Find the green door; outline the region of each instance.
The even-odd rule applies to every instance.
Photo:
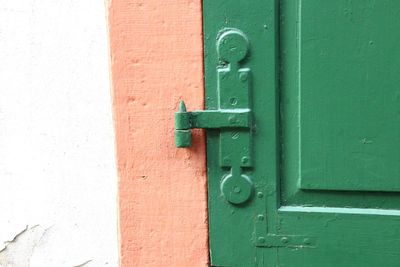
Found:
[[[207,148],[211,266],[352,267],[400,267],[400,0],[203,0],[204,21],[206,109],[220,112],[217,118],[206,117],[196,126],[210,128],[207,132]],[[221,122],[226,117],[231,124]]]

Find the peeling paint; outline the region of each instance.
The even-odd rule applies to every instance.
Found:
[[[31,227],[27,225],[25,229],[15,235],[12,240],[4,242],[5,246],[0,252],[0,267],[29,267],[31,258],[35,248],[40,244],[43,238],[51,227],[47,228],[44,228],[39,225],[35,225]]]
[[[24,229],[13,237],[12,240],[2,242],[4,243],[4,247],[0,250],[0,253],[6,249],[8,244],[16,241],[16,239],[26,231],[28,230],[29,226],[27,225]],[[37,225],[36,225],[31,228],[33,228],[39,226]]]

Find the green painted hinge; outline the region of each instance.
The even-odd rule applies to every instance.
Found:
[[[185,104],[182,100],[179,106],[179,111],[175,113],[175,140],[176,146],[180,148],[185,147],[189,147],[192,145],[191,136],[191,129],[196,128],[212,129],[233,128],[250,128],[251,124],[251,111],[248,109],[217,110],[196,111],[187,112]]]
[[[220,31],[217,43],[217,51],[219,56],[220,66],[217,67],[218,81],[216,88],[218,99],[217,101],[218,105],[217,109],[213,110],[196,111],[188,112],[183,101],[180,104],[178,112],[175,115],[175,142],[177,147],[188,147],[192,145],[191,132],[192,128],[218,129],[220,138],[219,147],[219,156],[221,168],[228,168],[231,170],[223,176],[221,180],[221,190],[226,199],[232,204],[239,204],[244,202],[251,198],[254,187],[250,177],[243,173],[243,168],[249,168],[253,166],[252,157],[252,131],[251,84],[250,69],[241,67],[249,51],[249,42],[244,33],[237,29],[229,29],[231,28]]]

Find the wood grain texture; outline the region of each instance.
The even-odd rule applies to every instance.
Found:
[[[189,149],[176,149],[174,145],[173,130],[173,116],[178,107],[179,100],[184,98],[190,110],[203,108],[201,0],[162,0],[108,0],[108,9],[114,113],[119,177],[119,207],[120,267],[143,266],[208,266],[206,179],[205,151],[204,136],[201,131],[195,132],[193,138],[193,146]]]

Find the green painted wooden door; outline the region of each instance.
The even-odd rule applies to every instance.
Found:
[[[228,69],[239,75],[242,70],[252,75],[249,84],[253,120],[250,133],[251,142],[240,143],[236,150],[240,156],[249,152],[251,164],[224,164],[220,162],[228,152],[222,148],[226,138],[248,137],[246,130],[212,129],[207,131],[208,183],[209,189],[210,254],[212,266],[359,267],[400,267],[400,0],[204,0],[204,20],[206,109],[220,109],[221,94],[231,94],[231,105],[240,104],[241,98],[235,99],[234,81],[228,86],[222,86],[221,70]],[[239,63],[228,62],[218,49],[226,32],[232,33],[231,38],[241,39],[228,44],[228,51],[247,54],[238,56]],[[229,175],[235,173],[251,184],[250,197],[240,200],[240,194],[247,194],[243,184],[231,185],[227,192],[223,184]],[[236,193],[240,201],[231,200]],[[249,44],[245,49],[240,40]]]

